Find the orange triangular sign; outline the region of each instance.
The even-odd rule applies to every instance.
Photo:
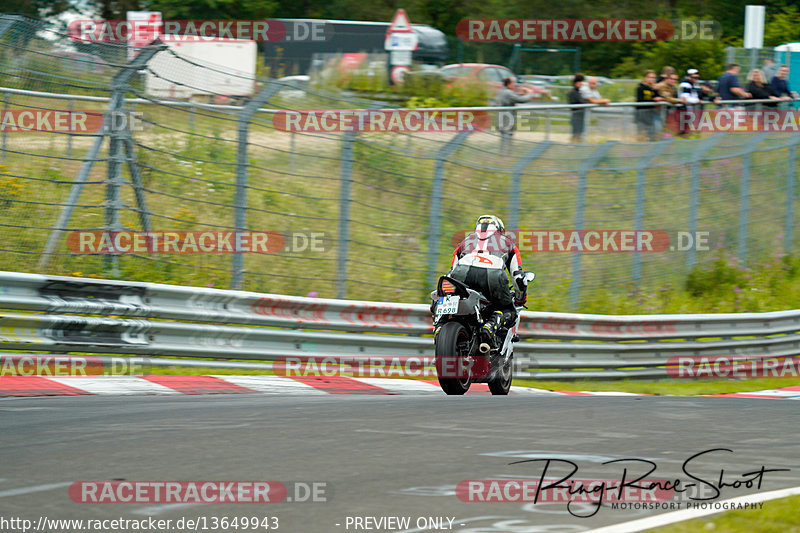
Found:
[[[412,32],[411,24],[409,19],[404,9],[400,8],[396,12],[391,22],[387,32]]]

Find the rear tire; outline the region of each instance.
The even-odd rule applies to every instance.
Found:
[[[441,357],[469,357],[469,347],[471,339],[468,331],[461,323],[453,321],[444,324],[441,328],[436,336],[435,343],[435,352],[437,360]],[[438,374],[438,381],[443,391],[448,395],[464,395],[469,389],[471,381],[469,376],[462,378],[458,377],[454,378],[445,378]],[[437,375],[440,367],[437,363]]]
[[[513,377],[513,353],[504,367],[498,370],[496,377],[488,382],[488,385],[492,395],[508,395],[510,390]]]

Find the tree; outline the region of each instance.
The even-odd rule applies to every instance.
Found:
[[[781,44],[800,41],[800,10],[795,6],[789,6],[784,8],[776,13],[767,15],[764,31],[764,47],[773,47]]]
[[[44,19],[58,15],[72,7],[70,0],[4,0],[2,6],[2,12],[5,14],[13,14],[22,15],[36,19]]]

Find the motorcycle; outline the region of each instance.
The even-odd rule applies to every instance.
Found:
[[[445,275],[440,277],[436,291],[431,292],[437,377],[442,390],[449,395],[462,395],[468,391],[472,383],[487,383],[492,395],[508,395],[513,377],[513,343],[519,340],[516,334],[523,306],[517,305],[516,321],[512,326],[500,328],[496,333],[499,346],[494,348],[481,340],[481,328],[488,318],[487,311],[491,302],[479,292],[472,289],[463,283]],[[526,273],[523,278],[526,285],[536,277],[533,273]]]

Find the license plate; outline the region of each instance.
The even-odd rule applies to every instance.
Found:
[[[439,297],[436,309],[436,316],[438,317],[444,315],[453,314],[457,313],[458,309],[458,305],[460,300],[459,296],[448,296],[444,297]]]

